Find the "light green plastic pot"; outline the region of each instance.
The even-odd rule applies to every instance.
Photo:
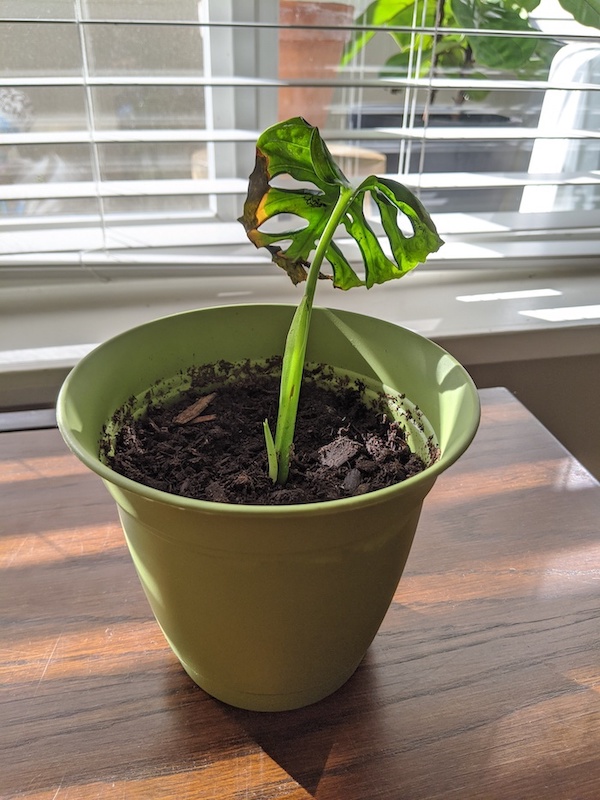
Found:
[[[102,428],[118,407],[156,382],[195,365],[223,360],[264,359],[281,352],[294,308],[274,305],[214,307],[171,316],[139,326],[106,342],[82,359],[65,381],[58,400],[58,425],[67,444],[79,459],[102,478],[117,504],[127,542],[147,598],[168,642],[191,678],[212,696],[243,709],[270,711],[292,709],[316,702],[339,688],[354,672],[376,634],[393,597],[411,547],[423,500],[439,475],[462,454],[473,438],[479,421],[479,399],[471,378],[455,359],[431,341],[395,325],[358,314],[315,308],[307,357],[311,362],[324,362],[407,394],[429,420],[440,448],[440,458],[419,475],[392,487],[353,498],[323,503],[284,506],[232,505],[181,498],[143,486],[112,471],[97,456]]]

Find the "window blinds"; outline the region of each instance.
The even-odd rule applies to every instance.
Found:
[[[21,0],[0,3],[0,268],[106,265],[118,269],[179,264],[186,268],[236,263],[253,270],[269,260],[248,245],[238,222],[259,132],[277,120],[298,114],[319,127],[344,172],[354,181],[371,173],[392,175],[419,193],[449,244],[440,257],[538,258],[557,258],[567,240],[573,254],[596,255],[600,184],[600,31],[539,14],[508,30],[502,13],[492,29],[483,0],[485,28],[465,27],[458,18],[462,2],[397,2],[398,14],[384,23],[371,5],[297,0],[127,0]],[[523,49],[534,54],[516,69],[515,58]],[[502,10],[504,2],[486,5]]]

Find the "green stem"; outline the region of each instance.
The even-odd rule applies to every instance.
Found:
[[[320,238],[307,276],[304,295],[295,313],[287,336],[284,350],[275,443],[275,449],[278,467],[277,474],[277,483],[283,485],[287,482],[294,434],[311,317],[315,293],[321,267],[328,247],[342,218],[354,196],[353,187],[342,187],[338,199]]]

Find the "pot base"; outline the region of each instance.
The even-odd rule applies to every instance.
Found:
[[[245,710],[260,712],[278,712],[295,710],[321,701],[339,689],[352,677],[359,665],[354,665],[352,669],[334,681],[320,684],[301,691],[275,694],[262,694],[240,691],[208,682],[192,668],[187,665],[180,658],[180,663],[187,674],[196,685],[212,697],[231,706]]]

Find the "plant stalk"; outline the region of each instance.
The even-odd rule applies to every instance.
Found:
[[[342,218],[353,199],[355,191],[352,187],[341,186],[340,194],[317,245],[314,257],[308,272],[303,298],[296,310],[286,338],[283,360],[275,443],[275,451],[277,462],[277,474],[275,479],[274,470],[270,472],[271,479],[284,486],[288,477],[302,379],[314,298],[321,267],[328,247]]]

